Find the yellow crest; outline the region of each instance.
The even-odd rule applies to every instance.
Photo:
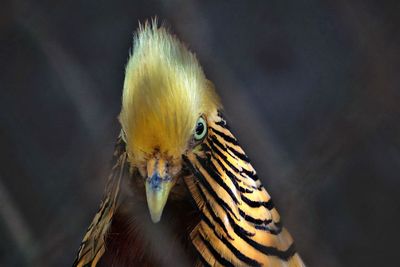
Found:
[[[189,139],[193,131],[199,115],[205,114],[221,105],[211,83],[207,80],[194,54],[189,51],[184,45],[164,28],[157,28],[157,22],[153,21],[151,25],[147,23],[139,27],[139,31],[134,37],[133,51],[127,64],[122,101],[122,110],[119,118],[126,135],[128,151],[137,156],[141,154],[151,153],[155,148],[173,155],[180,155],[186,148]]]

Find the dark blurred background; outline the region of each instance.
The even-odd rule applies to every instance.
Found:
[[[284,1],[205,1],[193,0],[93,1],[3,1],[0,8],[0,266],[71,266],[86,228],[98,207],[109,170],[114,141],[119,131],[117,116],[119,112],[124,69],[138,22],[157,16],[196,53],[209,79],[214,82],[225,106],[231,125],[273,198],[288,228],[296,240],[298,249],[308,266],[398,266],[400,194],[400,77],[399,73],[400,43],[399,25],[400,1]]]

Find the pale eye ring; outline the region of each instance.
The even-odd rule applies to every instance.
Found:
[[[197,142],[198,141],[202,140],[205,136],[207,132],[207,125],[205,120],[203,117],[199,117],[196,123],[196,125],[194,133],[194,138]]]

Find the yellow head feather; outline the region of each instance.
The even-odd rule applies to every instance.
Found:
[[[122,108],[119,118],[126,135],[128,151],[139,158],[153,152],[155,149],[174,157],[180,157],[187,147],[189,139],[192,135],[198,118],[201,114],[207,115],[220,106],[219,99],[214,90],[212,85],[206,78],[194,54],[190,51],[163,27],[157,28],[157,22],[153,21],[151,25],[147,23],[139,27],[139,31],[134,37],[133,52],[129,59],[126,69],[122,101]]]

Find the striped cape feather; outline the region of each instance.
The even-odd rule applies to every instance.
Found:
[[[228,125],[220,113],[216,113],[213,117],[208,119],[208,134],[202,145],[202,153],[190,153],[185,159],[186,163],[192,174],[185,177],[185,181],[202,215],[201,221],[191,234],[192,242],[201,256],[204,265],[211,266],[287,266],[292,267],[305,266],[295,249],[293,239],[281,223],[280,217],[269,194],[262,185],[248,158],[229,129]]]
[[[105,194],[101,203],[99,209],[88,228],[79,248],[76,259],[73,264],[74,267],[87,267],[85,266],[95,267],[105,252],[106,247],[105,247],[107,232],[110,226],[117,207],[120,186],[126,164],[126,150],[125,143],[122,139],[122,134],[117,139],[114,151],[113,160],[113,166],[105,188]]]

